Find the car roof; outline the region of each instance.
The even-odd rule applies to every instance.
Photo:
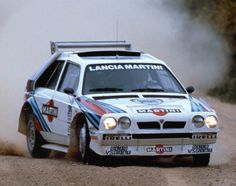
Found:
[[[93,64],[120,63],[155,63],[166,65],[162,60],[156,58],[149,54],[142,52],[133,51],[119,50],[115,50],[101,51],[95,50],[97,51],[68,52],[60,52],[60,56],[56,59],[61,60],[68,60],[78,64],[82,66],[93,65]]]

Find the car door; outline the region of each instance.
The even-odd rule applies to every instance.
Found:
[[[63,61],[54,61],[42,74],[38,79],[36,82],[35,87],[35,92],[33,101],[32,101],[34,106],[37,110],[38,116],[40,118],[40,122],[42,130],[41,133],[46,140],[51,141],[52,141],[50,135],[54,131],[53,128],[53,123],[58,116],[58,107],[54,105],[54,102],[52,98],[54,97],[55,93],[55,89],[62,71],[65,62]]]
[[[53,99],[58,108],[60,108],[58,111],[58,117],[56,118],[57,122],[53,123],[53,131],[57,134],[65,137],[66,139],[66,145],[70,144],[69,143],[70,129],[70,127],[73,117],[79,109],[77,104],[75,101],[75,96],[72,94],[65,93],[64,89],[69,88],[74,90],[74,93],[77,89],[79,84],[80,74],[80,66],[69,61],[68,60],[61,78],[54,96]]]

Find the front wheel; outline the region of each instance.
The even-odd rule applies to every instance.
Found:
[[[45,158],[49,156],[50,150],[45,149],[41,147],[44,143],[44,141],[42,137],[38,131],[36,130],[34,120],[34,115],[32,114],[30,114],[27,123],[27,131],[26,136],[27,146],[30,153],[32,157],[37,158]]]
[[[197,155],[193,155],[193,162],[194,166],[208,166],[210,159],[210,154],[195,154]]]
[[[88,128],[86,123],[84,123],[82,127],[79,128],[79,143],[80,153],[82,160],[84,164],[88,163],[91,164],[95,163],[96,154],[91,150],[89,146],[90,142],[90,137]]]

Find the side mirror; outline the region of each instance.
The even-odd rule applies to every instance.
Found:
[[[187,87],[186,89],[189,94],[193,93],[195,90],[196,89],[192,86]]]
[[[68,88],[70,87],[64,89],[64,93],[71,95],[75,96],[74,95],[74,91],[75,92],[73,88]]]

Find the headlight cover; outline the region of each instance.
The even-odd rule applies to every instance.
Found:
[[[217,125],[217,118],[215,116],[211,115],[212,116],[207,116],[205,119],[205,123],[208,128],[215,128]]]
[[[117,126],[117,122],[114,118],[110,117],[106,118],[103,122],[103,126],[104,124],[105,129],[109,130],[113,129]]]
[[[118,124],[121,129],[128,129],[131,125],[131,120],[127,117],[122,117],[118,120]]]
[[[193,117],[192,121],[194,124],[196,128],[200,128],[204,126],[204,118],[202,116],[198,115],[197,115]]]

